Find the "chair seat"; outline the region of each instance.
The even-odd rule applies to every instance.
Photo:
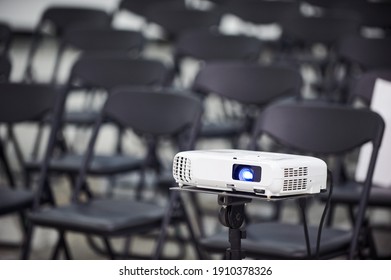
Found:
[[[230,137],[237,136],[242,132],[244,131],[245,127],[245,126],[244,122],[240,121],[232,121],[228,122],[220,122],[216,123],[208,122],[202,125],[200,133],[200,137],[203,138]]]
[[[2,215],[14,212],[23,209],[27,208],[31,206],[34,198],[34,196],[33,192],[26,190],[17,190],[6,188],[0,188],[0,215]]]
[[[332,202],[338,203],[342,203],[355,204],[360,200],[362,188],[361,184],[354,182],[349,182],[349,183],[336,187],[334,187],[333,191]],[[391,188],[387,188],[376,186],[372,186],[368,202],[368,205],[372,205],[380,207],[391,207]],[[326,198],[322,196],[323,201]]]
[[[143,162],[142,158],[138,158],[122,155],[97,155],[92,158],[91,165],[88,171],[90,175],[107,175],[127,172],[142,168]],[[59,158],[52,159],[50,163],[50,170],[55,172],[66,173],[78,173],[81,167],[84,155],[80,155],[68,154],[70,155],[65,155]],[[26,163],[26,168],[29,170],[38,170],[41,166],[41,161],[31,161]]]
[[[29,214],[29,218],[34,224],[53,227],[58,229],[76,231],[86,233],[110,235],[120,234],[130,229],[135,232],[141,232],[146,229],[156,227],[160,224],[164,214],[164,207],[145,202],[138,202],[129,200],[109,199],[97,199],[86,203],[72,204],[60,207],[43,209]]]
[[[246,228],[247,234],[247,238],[242,240],[242,247],[246,252],[247,256],[259,258],[263,255],[269,257],[274,257],[278,259],[303,259],[307,258],[307,251],[303,226],[299,225],[278,223],[269,222],[267,223],[251,224]],[[351,238],[351,233],[341,230],[323,228],[321,243],[322,247],[321,254],[326,254],[333,251],[338,250],[342,251],[348,248]],[[229,247],[228,238],[228,232],[222,232],[204,239],[199,242],[206,250],[214,252],[222,252]],[[316,250],[316,245],[317,227],[313,226],[309,226],[309,232],[311,243],[312,254],[314,255]]]

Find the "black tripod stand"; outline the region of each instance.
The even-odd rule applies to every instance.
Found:
[[[249,198],[234,197],[222,195],[218,195],[218,203],[221,207],[219,213],[219,220],[221,224],[229,228],[229,236],[230,248],[227,249],[225,259],[235,260],[239,260],[245,258],[245,252],[241,248],[241,239],[246,239],[246,231],[241,227],[245,219],[245,215],[244,210],[245,204],[253,201]]]

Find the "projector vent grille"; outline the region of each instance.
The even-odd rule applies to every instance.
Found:
[[[306,190],[307,188],[307,178],[298,178],[308,176],[308,167],[297,167],[295,168],[284,168],[284,172],[283,191],[285,192],[302,190]]]
[[[183,157],[179,157],[179,156],[175,158],[173,166],[173,174],[174,178],[178,181],[186,182],[190,182],[191,180],[191,163],[190,159]]]
[[[288,179],[284,180],[283,185],[283,191],[285,192],[290,191],[305,190],[307,187],[307,178],[300,178],[296,179]]]
[[[296,168],[284,168],[284,177],[292,177],[307,176],[308,174],[308,167],[298,167]]]

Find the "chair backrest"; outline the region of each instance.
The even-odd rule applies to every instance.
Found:
[[[119,11],[123,10],[131,12],[141,16],[145,16],[147,13],[148,8],[152,5],[157,4],[164,2],[172,3],[175,0],[123,0],[119,3],[118,8]],[[181,3],[185,2],[184,1],[184,0],[178,0],[175,2]]]
[[[375,146],[379,148],[381,141],[381,135],[383,123],[382,119],[378,114],[366,109],[357,109],[350,107],[318,103],[314,102],[290,103],[272,105],[265,109],[258,121],[256,128],[255,134],[265,133],[271,136],[282,144],[295,150],[322,155],[336,155],[349,152],[367,142],[373,141]]]
[[[355,12],[360,15],[362,26],[369,27],[388,29],[391,27],[391,20],[390,16],[391,10],[391,3],[388,1],[352,1],[351,3],[342,1],[337,3],[333,8],[340,10],[351,11]]]
[[[319,16],[306,16],[298,14],[288,15],[282,22],[283,37],[290,40],[296,41],[303,44],[309,44],[320,43],[330,47],[337,43],[341,39],[349,35],[358,34],[360,29],[360,20],[359,15],[347,12],[334,12],[324,13]]]
[[[176,39],[178,35],[193,29],[210,29],[219,25],[221,18],[221,12],[215,9],[209,10],[200,10],[187,7],[184,3],[179,3],[175,1],[173,2],[153,4],[149,7],[146,15],[147,21],[157,24],[162,27],[168,39],[171,40]]]
[[[37,28],[39,31],[45,24],[50,24],[54,30],[55,34],[62,35],[65,30],[70,27],[75,26],[82,27],[80,26],[85,26],[106,27],[110,25],[111,19],[110,15],[106,12],[102,10],[90,8],[59,6],[53,6],[46,9],[43,13]]]
[[[96,124],[93,131],[83,163],[73,197],[73,201],[77,201],[77,195],[85,179],[87,168],[93,155],[94,147],[99,131],[101,125],[105,120],[110,120],[120,124],[124,128],[131,129],[137,133],[144,136],[146,140],[151,140],[155,142],[161,137],[166,137],[170,136],[176,139],[180,150],[187,150],[193,148],[198,129],[198,125],[202,110],[201,102],[195,97],[190,94],[169,89],[159,90],[136,90],[124,87],[115,89],[109,96],[102,110],[101,115]]]
[[[81,57],[74,65],[71,71],[69,82],[70,87],[75,82],[84,87],[90,87],[101,88],[108,90],[114,87],[123,86],[162,86],[169,82],[170,70],[163,63],[154,60],[140,59],[132,59],[126,56],[109,54],[104,55],[86,55]]]
[[[368,168],[365,176],[365,180],[356,215],[353,230],[352,239],[349,252],[350,258],[354,257],[361,228],[364,218],[376,162],[384,131],[384,122],[380,115],[368,109],[357,109],[352,107],[327,104],[321,104],[302,102],[304,103],[291,103],[277,104],[267,107],[259,117],[255,127],[250,149],[256,149],[257,138],[264,133],[270,136],[283,145],[293,149],[302,153],[309,153],[317,155],[338,155],[352,151],[352,149],[360,147],[366,143],[371,143],[373,147]]]
[[[304,1],[314,6],[324,8],[334,8],[337,6],[342,4],[342,5],[354,7],[355,5],[360,4],[367,2],[367,0],[330,0],[326,1],[322,0],[308,0]]]
[[[62,42],[67,46],[71,46],[79,50],[89,52],[121,52],[126,53],[133,50],[137,52],[137,55],[141,50],[145,41],[143,36],[140,32],[127,30],[117,30],[110,28],[104,27],[95,28],[97,27],[76,27],[74,28],[69,28],[65,31]]]
[[[225,98],[234,100],[244,104],[263,106],[279,98],[287,96],[299,96],[302,83],[302,78],[299,72],[290,68],[278,66],[263,66],[254,63],[236,62],[217,62],[215,63],[207,63],[199,72],[195,79],[193,86],[194,91],[202,93],[214,93]]]
[[[9,81],[11,70],[11,62],[8,57],[7,55],[0,55],[0,83],[3,83]]]
[[[18,163],[23,165],[25,162],[21,147],[22,147],[15,134],[13,128],[14,125],[27,122],[39,122],[48,114],[53,112],[56,99],[58,95],[55,89],[47,85],[11,83],[0,83],[0,123],[6,126],[8,143],[13,144],[13,149]],[[10,186],[15,186],[15,179],[10,167],[8,155],[5,151],[5,146],[0,138],[0,161],[4,170],[5,175],[9,182]],[[24,142],[33,141],[27,137],[24,137]]]
[[[40,18],[40,20],[34,31],[33,37],[29,48],[27,60],[27,66],[25,70],[24,79],[29,82],[34,79],[32,66],[33,60],[41,42],[43,34],[48,31],[52,36],[61,39],[67,29],[72,28],[90,27],[103,28],[111,26],[111,17],[107,12],[98,9],[78,7],[66,6],[49,6],[43,13]],[[57,77],[57,73],[59,65],[59,60],[62,54],[64,46],[62,43],[59,50],[56,55],[54,69],[52,73],[51,80],[54,83]]]
[[[280,23],[282,19],[288,15],[300,13],[299,7],[299,3],[295,1],[268,1],[246,0],[231,0],[226,3],[223,8],[226,13],[233,14],[244,20],[257,24],[271,24]]]
[[[10,83],[0,83],[0,122],[12,124],[20,122],[31,121],[37,121],[47,113],[53,110],[54,104],[57,97],[56,91],[54,88],[47,85]]]
[[[136,90],[124,87],[115,89],[111,94],[106,103],[103,109],[103,115],[108,118],[116,121],[125,127],[129,127],[142,134],[157,136],[162,135],[174,135],[182,131],[186,128],[191,128],[200,116],[201,110],[201,103],[197,98],[189,93],[177,92],[172,89],[165,89],[153,91],[147,89],[141,90]]]
[[[358,36],[350,36],[343,39],[339,42],[338,50],[337,51],[341,59],[351,64],[356,64],[365,70],[369,70],[383,68],[391,68],[391,56],[389,56],[389,51],[391,48],[391,38],[366,38]]]
[[[0,54],[4,54],[7,53],[11,42],[12,34],[11,28],[6,24],[1,22],[0,23]]]
[[[371,103],[372,98],[375,84],[378,79],[382,79],[384,80],[391,81],[391,69],[384,69],[382,70],[374,70],[366,72],[359,76],[353,83],[352,89],[349,93],[349,97],[352,102],[357,99],[359,99],[364,102],[368,107]]]
[[[175,44],[175,56],[177,61],[183,57],[189,57],[200,60],[205,61],[232,60],[255,60],[259,57],[261,49],[261,42],[255,38],[251,37],[236,35],[229,35],[203,30],[196,30],[192,31],[188,31],[180,36]]]

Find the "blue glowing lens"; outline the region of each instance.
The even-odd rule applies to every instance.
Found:
[[[253,181],[254,177],[254,174],[252,169],[248,168],[243,168],[239,171],[238,178],[239,180],[244,181]]]

